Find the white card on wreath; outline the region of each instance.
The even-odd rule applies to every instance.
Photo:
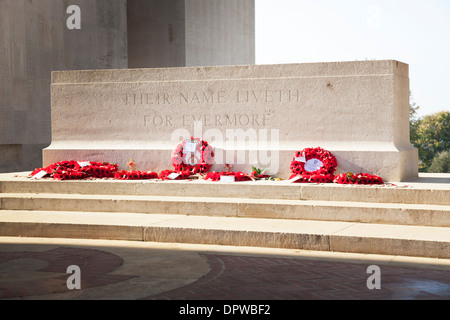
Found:
[[[177,173],[171,173],[166,177],[169,179],[173,180],[177,178],[177,177],[181,175]]]
[[[317,159],[314,158],[307,161],[304,166],[305,170],[309,172],[313,172],[320,169],[323,165],[322,161],[321,161],[318,159]]]
[[[78,165],[79,164],[81,168],[88,166],[92,165],[91,164],[89,161],[77,161]]]
[[[306,158],[303,154],[301,157],[295,157],[295,161],[306,163]]]
[[[183,153],[193,153],[195,152],[197,147],[197,143],[193,142],[186,142],[183,149]]]
[[[235,182],[235,176],[220,176],[220,181],[223,182]]]
[[[34,179],[40,179],[46,175],[48,173],[44,170],[41,170],[32,177]]]

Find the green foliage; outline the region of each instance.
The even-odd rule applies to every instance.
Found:
[[[450,173],[450,150],[449,150],[438,153],[438,154],[434,157],[429,168],[428,167],[428,172],[446,173]]]
[[[412,96],[410,92],[410,108],[409,113],[410,123],[412,123],[418,119],[416,119],[417,113],[417,111],[421,108],[412,100]]]
[[[427,115],[418,119],[411,119],[410,124],[410,135],[411,141],[416,148],[417,146],[419,153],[419,171],[427,171],[436,155],[441,152],[450,150],[450,111],[443,111],[429,115]]]
[[[411,92],[410,93],[410,107],[409,111],[410,127],[410,140],[414,145],[414,142],[418,140],[417,125],[418,120],[417,117],[417,113],[420,108],[413,100]]]

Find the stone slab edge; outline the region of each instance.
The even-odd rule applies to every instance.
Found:
[[[240,246],[329,251],[376,254],[409,256],[450,259],[450,243],[446,242],[400,239],[391,239],[370,237],[366,238],[360,237],[339,236],[319,234],[301,234],[228,230],[219,230],[188,228],[142,227],[97,225],[63,224],[26,223],[16,222],[8,223],[0,222],[0,236],[44,237],[53,238],[82,238],[161,242],[176,243],[207,244]]]

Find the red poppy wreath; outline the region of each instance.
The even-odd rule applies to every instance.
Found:
[[[196,173],[203,173],[209,171],[213,163],[214,159],[214,153],[213,149],[206,141],[195,138],[185,140],[181,143],[177,145],[172,158],[172,163],[174,167],[175,171],[179,172],[183,171],[188,170],[195,174]]]
[[[63,161],[54,163],[45,168],[37,168],[28,176],[31,178],[39,174],[43,177],[49,176],[56,180],[74,180],[90,178],[112,178],[118,169],[118,165],[106,162],[98,162],[76,161],[73,160],[69,161]]]
[[[114,179],[125,180],[136,180],[153,179],[157,179],[159,175],[155,172],[151,171],[139,171],[133,170],[129,171],[121,170],[114,173]]]
[[[364,173],[354,174],[350,172],[346,172],[348,173],[343,173],[335,176],[333,181],[334,183],[345,184],[367,184],[371,185],[376,184],[384,184],[384,182],[382,178],[376,175],[372,175],[367,173]]]
[[[291,164],[290,168],[292,173],[296,175],[323,175],[327,176],[329,175],[333,175],[336,169],[337,165],[337,161],[334,155],[330,152],[319,147],[314,148],[306,148],[301,151],[297,151]]]

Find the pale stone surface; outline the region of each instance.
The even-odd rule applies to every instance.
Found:
[[[0,193],[36,193],[53,194],[140,195],[162,196],[167,197],[172,196],[230,198],[265,199],[304,200],[329,201],[351,201],[355,202],[417,204],[450,206],[450,174],[428,173],[419,173],[419,178],[411,182],[380,185],[350,185],[328,184],[306,184],[292,183],[287,180],[281,181],[250,181],[228,184],[203,180],[178,180],[174,181],[146,180],[106,180],[102,179],[71,181],[54,181],[46,178],[37,180],[27,178],[29,172],[0,174]]]
[[[326,63],[150,69],[104,70],[53,72],[52,77],[52,143],[44,152],[44,165],[63,160],[74,159],[115,162],[124,169],[128,159],[133,158],[137,164],[137,169],[159,171],[171,168],[171,154],[182,138],[196,137],[206,139],[216,150],[214,170],[223,170],[225,163],[234,164],[234,170],[249,171],[252,165],[269,168],[269,173],[286,179],[290,174],[289,166],[295,152],[306,147],[322,147],[332,152],[338,159],[338,172],[366,172],[379,175],[387,181],[401,181],[418,176],[418,156],[409,139],[409,88],[408,65],[397,61],[386,60]]]
[[[351,223],[330,221],[281,220],[246,218],[181,216],[161,215],[151,219],[147,215],[127,213],[84,213],[77,215],[66,212],[48,212],[0,211],[0,236],[52,237],[126,240],[168,242],[265,247],[299,249],[398,255],[450,259],[448,228],[416,226],[394,226],[379,224]],[[135,221],[141,221],[140,225]],[[119,224],[117,219],[122,220]]]
[[[108,195],[38,194],[24,194],[6,193],[0,197],[2,210],[57,210],[81,212],[131,212],[151,214],[181,214],[211,216],[280,219],[319,220],[347,221],[356,222],[450,227],[450,206],[425,205],[417,204],[396,204],[332,201],[257,199],[232,198],[228,199],[211,197],[206,198],[198,197],[140,196]]]
[[[75,181],[27,180],[25,173],[19,174],[0,174],[0,236],[67,237],[97,239],[116,239],[142,241],[161,241],[223,245],[289,248],[384,254],[389,254],[449,258],[449,208],[450,174],[423,174],[409,186],[403,184],[378,186],[361,186],[292,184],[287,181],[261,181],[230,184],[204,181],[129,181],[105,180]],[[332,197],[337,192],[343,199],[337,201]],[[370,197],[373,193],[383,195],[374,200]],[[307,196],[311,200],[300,200],[302,195]],[[444,205],[431,205],[440,202]]]
[[[355,252],[359,252],[362,248],[366,253],[375,254],[383,254],[387,252],[390,254],[409,256],[411,255],[427,257],[450,258],[449,232],[448,228],[416,226],[384,225],[356,224],[355,225],[334,234],[330,236],[330,249],[334,251]]]

